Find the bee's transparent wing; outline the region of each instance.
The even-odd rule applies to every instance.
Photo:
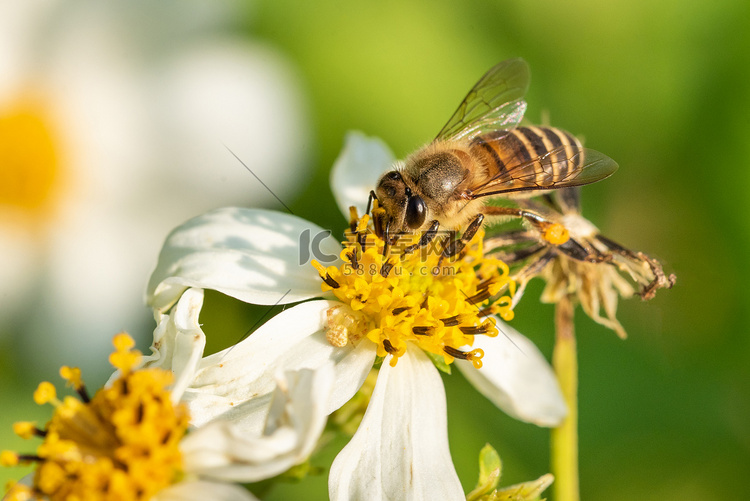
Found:
[[[500,62],[488,71],[469,92],[453,115],[438,134],[435,140],[449,140],[470,139],[485,132],[504,129],[513,129],[522,120],[527,104],[522,100],[528,88],[530,75],[527,63],[523,59],[517,58]]]
[[[581,149],[562,146],[537,157],[515,163],[506,163],[495,176],[480,186],[470,187],[466,197],[471,199],[489,196],[528,191],[541,191],[585,185],[607,178],[617,170],[618,165],[614,160],[600,152],[585,148]]]

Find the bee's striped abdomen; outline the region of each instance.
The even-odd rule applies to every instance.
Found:
[[[475,148],[480,147],[486,162],[487,174],[489,178],[501,177],[503,173],[509,173],[510,177],[532,183],[541,188],[552,187],[574,173],[583,162],[582,147],[580,142],[570,134],[558,128],[529,126],[519,127],[510,131],[494,131],[477,137],[472,141]]]

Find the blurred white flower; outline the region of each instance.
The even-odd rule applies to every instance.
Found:
[[[321,277],[303,256],[305,235],[319,236],[313,255],[337,258],[344,253],[338,242],[314,224],[297,217],[274,211],[227,208],[213,211],[182,224],[169,235],[148,288],[148,301],[161,323],[171,310],[206,287],[253,304],[287,304],[323,296],[330,299],[312,300],[290,307],[261,326],[247,340],[203,359],[204,333],[187,329],[156,329],[150,365],[179,367],[184,378],[176,384],[185,388],[184,399],[188,403],[194,424],[201,426],[218,419],[229,419],[253,434],[262,428],[275,382],[272,376],[280,370],[296,370],[334,364],[334,386],[326,404],[328,413],[336,410],[358,392],[378,355],[385,356],[367,411],[355,435],[333,462],[329,479],[331,499],[465,499],[448,448],[445,393],[439,373],[424,351],[432,351],[417,338],[434,336],[414,329],[416,336],[373,341],[385,329],[397,330],[406,308],[395,308],[385,289],[378,291],[361,278],[356,282],[362,302],[369,293],[387,315],[362,337],[359,323],[366,310],[357,313],[346,303],[321,291]],[[484,324],[475,326],[474,342],[482,347],[484,365],[461,360],[458,366],[484,395],[514,417],[544,426],[556,426],[567,412],[555,378],[544,357],[531,342],[507,326],[500,328],[506,334],[488,338]],[[382,143],[352,134],[332,173],[334,191],[341,207],[362,204],[356,183],[366,184],[389,166],[394,158]],[[425,294],[425,304],[414,317],[424,316],[431,310],[447,312],[451,301],[439,295],[453,286],[448,278]],[[446,344],[445,353],[459,359],[468,354]],[[455,327],[457,317],[449,317],[434,328]],[[371,283],[397,283],[397,277],[383,278],[379,274]],[[344,343],[333,343],[330,333],[344,333]],[[466,282],[461,286],[472,294],[478,284]],[[449,331],[455,339],[463,339],[458,332]],[[420,276],[415,279],[427,282],[432,277]]]
[[[228,33],[232,22],[243,15],[239,2],[206,0],[83,0],[75,2],[1,0],[0,5],[0,256],[0,316],[6,332],[21,334],[23,347],[42,366],[55,366],[75,353],[85,366],[107,351],[107,340],[99,334],[124,329],[134,333],[145,331],[148,320],[142,301],[142,277],[148,274],[164,235],[177,222],[208,209],[228,204],[279,205],[275,199],[226,149],[230,149],[282,199],[291,197],[304,180],[305,116],[292,70],[272,48]]]

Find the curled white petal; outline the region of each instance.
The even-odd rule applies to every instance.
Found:
[[[551,427],[559,425],[567,413],[567,408],[556,378],[552,369],[534,343],[511,327],[498,320],[499,336],[492,338],[476,335],[473,347],[484,349],[483,367],[477,370],[468,361],[456,360],[458,367],[469,381],[487,398],[512,417],[541,426]]]
[[[202,307],[204,294],[202,289],[191,288],[184,293],[170,313],[166,315],[156,312],[157,327],[154,332],[154,339],[151,349],[151,355],[144,358],[145,366],[170,370],[174,373],[175,379],[171,392],[173,400],[178,401],[193,378],[204,351],[206,340],[199,322],[199,315]]]
[[[389,367],[388,357],[381,367],[373,394],[362,422],[352,439],[336,458],[331,468],[329,479],[329,492],[331,500],[371,500],[394,499],[423,500],[465,500],[460,482],[452,462],[448,445],[445,392],[440,376],[430,360],[418,349],[410,347],[395,367]]]
[[[257,436],[250,435],[230,422],[221,420],[212,422],[188,435],[181,444],[186,472],[204,477],[230,481],[251,482],[273,477],[306,460],[312,452],[325,426],[327,417],[326,403],[333,387],[334,378],[333,365],[327,364],[316,370],[287,371],[279,380],[272,397],[271,409],[263,433]]]
[[[152,498],[152,501],[203,501],[207,500],[218,501],[257,501],[257,498],[241,486],[227,483],[198,480],[196,481],[186,481],[175,484],[165,489]]]
[[[339,207],[345,217],[349,218],[349,206],[356,206],[360,215],[364,213],[370,191],[374,190],[379,177],[390,168],[392,168],[395,161],[394,155],[384,142],[378,138],[369,137],[358,131],[349,131],[345,139],[344,148],[335,162],[331,172],[331,187]]]
[[[196,287],[216,290],[245,302],[256,304],[288,304],[321,295],[320,277],[309,261],[313,258],[326,265],[338,262],[341,246],[327,231],[312,223],[289,214],[259,209],[224,208],[212,211],[192,219],[175,229],[168,237],[162,249],[157,266],[150,278],[147,295],[147,303],[154,308],[162,311],[170,307],[188,287]]]
[[[374,344],[365,338],[357,346],[335,347],[325,340],[326,310],[341,303],[319,300],[299,304],[275,316],[241,343],[203,359],[193,381],[183,397],[189,406],[193,425],[199,426],[217,418],[233,421],[249,433],[259,433],[265,423],[272,393],[276,387],[276,375],[283,370],[315,369],[332,362],[334,366],[334,387],[327,401],[326,413],[332,412],[352,397],[363,383],[374,361],[376,353]]]

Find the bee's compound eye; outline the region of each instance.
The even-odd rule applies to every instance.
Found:
[[[426,216],[426,206],[423,199],[419,196],[413,196],[409,198],[406,210],[405,221],[409,228],[413,230],[418,229],[424,223]]]
[[[389,180],[398,181],[402,179],[401,174],[397,171],[391,171],[387,173],[386,173],[384,177]]]

